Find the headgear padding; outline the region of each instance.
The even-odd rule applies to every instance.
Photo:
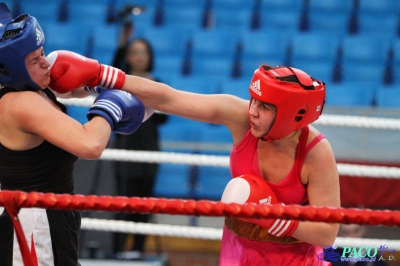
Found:
[[[27,70],[25,63],[26,56],[30,53],[38,49],[44,45],[45,39],[44,34],[36,19],[28,14],[23,14],[12,20],[11,19],[10,11],[4,3],[0,3],[0,80],[0,84],[20,90],[38,90],[42,88],[32,80]]]
[[[270,141],[284,138],[290,133],[306,126],[318,119],[322,112],[325,100],[325,83],[315,79],[310,76],[303,71],[292,67],[271,67],[263,64],[254,74],[249,89],[251,97],[260,101],[272,104],[276,107],[277,111],[275,120],[271,128],[261,139]]]

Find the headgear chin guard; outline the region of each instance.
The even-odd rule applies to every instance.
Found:
[[[276,117],[274,122],[270,129],[261,139],[269,141],[277,140],[283,138],[292,132],[303,128],[318,119],[322,112],[325,100],[325,83],[315,79],[310,76],[303,71],[295,68],[282,66],[276,67],[271,67],[267,65],[262,65],[254,74],[249,89],[251,97],[260,101],[272,104],[276,107],[277,111]]]
[[[4,3],[0,3],[0,80],[0,84],[20,90],[39,90],[42,88],[32,80],[26,67],[25,60],[27,55],[43,46],[45,41],[44,34],[40,26],[35,18],[27,14],[23,14],[12,20],[10,11]]]

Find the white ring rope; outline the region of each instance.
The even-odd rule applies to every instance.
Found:
[[[183,164],[202,166],[229,167],[229,156],[213,155],[207,155],[183,153],[150,151],[139,151],[115,149],[105,149],[100,159],[106,160],[123,161],[131,161],[147,163],[160,163]],[[340,175],[361,177],[380,178],[387,178],[396,179],[400,178],[400,168],[396,167],[376,166],[359,165],[338,163],[338,170]]]
[[[222,229],[206,227],[172,225],[145,223],[138,223],[126,221],[122,221],[87,218],[82,218],[82,223],[81,228],[84,230],[92,230],[124,233],[141,234],[152,235],[178,237],[213,240],[221,240],[222,236]],[[382,239],[358,238],[351,238],[337,237],[334,244],[341,247],[346,246],[356,247],[369,246],[377,246],[386,245],[392,249],[400,250],[400,241],[396,240]]]
[[[331,126],[354,127],[364,128],[385,129],[396,130],[400,130],[400,119],[383,118],[377,117],[355,116],[334,115],[322,114],[320,118],[313,123],[315,124]],[[60,102],[67,105],[84,106],[92,106],[94,97],[86,97],[88,98],[76,99],[65,99],[57,98]]]

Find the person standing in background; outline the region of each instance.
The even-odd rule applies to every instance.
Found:
[[[152,75],[153,65],[153,50],[150,43],[143,38],[139,38],[129,41],[134,29],[132,24],[123,27],[113,62],[113,66],[122,69],[127,73],[152,80],[159,81]],[[116,162],[115,169],[117,188],[117,195],[121,195],[129,197],[152,197],[158,168],[158,164],[150,163],[120,162]],[[134,134],[126,135],[116,134],[115,139],[115,148],[119,149],[157,151],[160,150],[158,126],[166,122],[168,118],[167,114],[155,113],[142,125],[142,129],[137,130]],[[125,235],[117,232],[114,236],[114,252],[116,252],[117,258],[126,259],[140,259],[144,252],[146,236],[141,234],[133,235]],[[136,213],[129,214],[119,213],[117,219],[146,223],[149,221],[149,215]]]

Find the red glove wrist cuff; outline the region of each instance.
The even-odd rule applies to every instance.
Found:
[[[124,84],[125,80],[125,72],[117,68],[106,65],[101,65],[100,74],[100,80],[98,86],[111,89],[121,89]]]

